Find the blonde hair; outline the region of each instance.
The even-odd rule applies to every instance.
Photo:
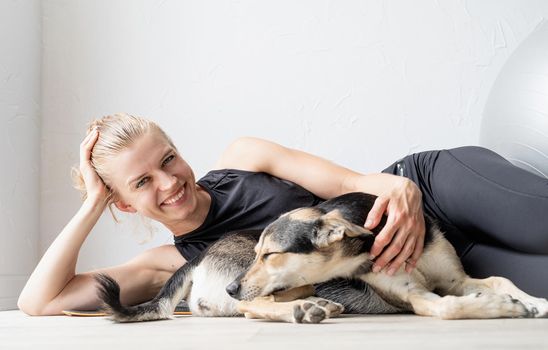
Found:
[[[115,221],[118,222],[117,218],[112,210],[112,205],[114,201],[115,193],[109,184],[111,183],[107,166],[108,162],[121,152],[129,147],[139,138],[145,134],[151,132],[157,132],[166,139],[171,146],[176,149],[172,141],[156,123],[150,120],[140,117],[134,116],[124,113],[117,113],[112,115],[108,115],[92,121],[88,126],[86,135],[90,133],[94,128],[98,128],[99,136],[92,150],[91,157],[91,164],[108,189],[107,204],[112,215]],[[72,166],[71,173],[74,187],[81,192],[83,201],[87,198],[87,193],[83,177],[78,166]]]

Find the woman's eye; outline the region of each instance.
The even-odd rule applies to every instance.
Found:
[[[137,188],[139,188],[146,184],[147,181],[148,183],[148,177],[144,177],[146,178],[143,178],[137,182],[136,187]]]
[[[168,156],[162,163],[162,166],[164,166],[170,162],[170,161],[174,159],[175,156],[173,155]]]

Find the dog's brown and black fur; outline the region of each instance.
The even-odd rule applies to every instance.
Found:
[[[528,296],[505,278],[495,277],[480,280],[467,277],[453,248],[432,221],[426,216],[426,233],[424,251],[414,271],[408,275],[402,268],[393,276],[371,272],[372,263],[369,252],[376,233],[384,226],[384,220],[373,232],[363,229],[363,222],[377,197],[362,193],[350,193],[327,201],[315,207],[297,209],[283,215],[265,229],[260,236],[257,232],[242,232],[231,234],[213,244],[197,261],[187,264],[174,274],[156,298],[142,305],[126,307],[119,304],[119,291],[115,282],[107,276],[98,276],[101,297],[109,306],[115,320],[123,322],[169,318],[181,297],[187,300],[193,314],[205,316],[228,316],[244,314],[250,318],[264,318],[292,322],[319,322],[325,318],[339,315],[344,307],[347,312],[372,313],[413,312],[417,314],[447,318],[546,317],[548,313],[548,300]],[[313,291],[311,285],[316,286],[315,297],[309,296]]]

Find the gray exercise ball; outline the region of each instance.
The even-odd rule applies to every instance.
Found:
[[[516,165],[541,176],[548,178],[548,23],[544,23],[520,44],[505,64],[495,82],[489,96],[484,110],[480,134],[480,144],[497,152]]]

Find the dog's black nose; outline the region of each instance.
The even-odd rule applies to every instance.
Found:
[[[231,283],[226,287],[227,294],[228,293],[231,297],[236,298],[240,290],[241,284],[237,281],[235,281]]]

